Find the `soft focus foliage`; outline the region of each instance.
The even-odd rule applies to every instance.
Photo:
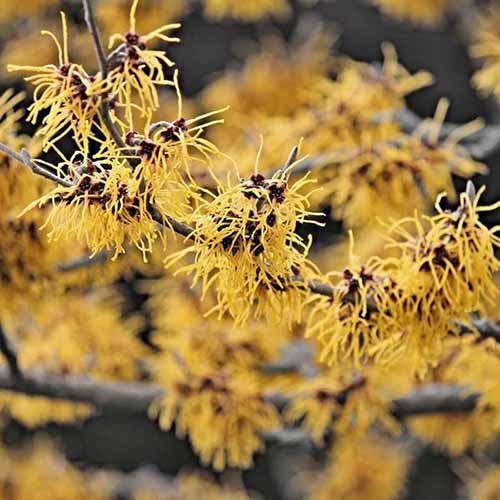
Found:
[[[394,500],[400,498],[404,490],[406,472],[409,462],[407,451],[378,437],[371,436],[361,441],[343,440],[337,444],[325,469],[317,478],[309,497],[311,499],[325,500],[335,498],[343,498],[353,500],[363,500],[367,498],[375,500]]]
[[[454,4],[454,0],[370,0],[375,4],[379,6],[385,13],[396,18],[405,20],[420,24],[434,25],[441,21],[448,9],[452,8]]]

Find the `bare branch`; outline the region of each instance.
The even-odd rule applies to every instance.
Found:
[[[72,183],[66,180],[59,177],[53,173],[40,166],[34,162],[26,149],[22,149],[21,153],[18,153],[10,148],[6,145],[0,142],[0,151],[16,161],[32,170],[33,173],[43,177],[65,187],[71,187]]]
[[[162,389],[155,386],[138,383],[116,383],[102,382],[79,376],[63,377],[32,371],[25,371],[22,379],[15,378],[10,376],[10,371],[4,368],[0,368],[0,389],[35,396],[42,396],[54,399],[59,399],[90,404],[99,411],[113,413],[145,413],[152,402],[163,394]]]
[[[92,0],[83,0],[84,11],[85,15],[85,21],[87,25],[89,31],[92,37],[93,43],[97,58],[101,74],[104,80],[107,76],[108,72],[106,56],[103,47],[99,30],[97,24],[94,11],[93,12]]]
[[[18,379],[21,375],[21,371],[18,364],[17,355],[10,342],[1,324],[0,325],[0,351],[7,363],[9,368],[10,374],[14,379]]]
[[[462,386],[454,385],[434,384],[430,384],[414,390],[407,395],[399,398],[393,401],[391,413],[398,419],[412,416],[449,413],[464,413],[473,411],[476,408],[480,398],[480,394],[476,392],[466,392]]]
[[[473,158],[477,160],[483,160],[487,158],[498,149],[500,148],[500,125],[487,125],[480,130],[462,139],[460,143],[463,147],[467,149]],[[421,124],[423,120],[411,110],[404,108],[396,112],[394,118],[399,124],[404,132],[409,133],[413,132]],[[439,140],[444,140],[455,130],[461,126],[460,124],[449,123],[445,123],[440,131]]]
[[[70,272],[93,266],[97,264],[100,264],[106,261],[109,255],[109,254],[105,249],[92,257],[88,254],[83,255],[75,259],[68,262],[62,263],[57,266],[57,271],[64,273],[66,272]]]
[[[9,370],[0,367],[0,389],[35,396],[42,396],[55,399],[62,399],[90,404],[99,411],[110,413],[146,413],[152,402],[165,394],[162,389],[154,385],[143,383],[103,382],[80,376],[57,376],[31,371],[25,371],[22,378],[11,377]],[[392,403],[392,413],[397,419],[417,415],[469,412],[475,409],[480,397],[479,393],[466,391],[461,385],[430,384],[414,390],[402,397],[395,399]],[[359,377],[338,394],[337,401],[344,405],[349,392],[360,386],[364,379]],[[278,407],[292,399],[292,395],[274,394],[266,398]]]

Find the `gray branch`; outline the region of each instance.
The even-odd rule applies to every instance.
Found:
[[[477,160],[484,160],[500,148],[500,125],[487,125],[480,130],[464,138],[460,143],[464,148],[466,148],[472,157]],[[400,125],[403,131],[407,133],[413,132],[421,123],[422,119],[411,110],[406,108],[397,111],[394,118]],[[441,129],[439,139],[441,141],[445,140],[452,132],[461,126],[460,124],[449,123],[445,123]]]
[[[17,354],[12,346],[10,341],[5,332],[2,325],[0,323],[0,352],[3,356],[7,363],[11,376],[15,379],[21,378],[21,373],[18,362]]]
[[[2,152],[11,158],[30,169],[35,174],[43,177],[65,187],[71,187],[72,183],[66,180],[59,177],[53,173],[37,164],[32,159],[30,155],[26,149],[22,149],[21,153],[18,153],[10,148],[6,145],[0,142],[0,152]]]
[[[152,402],[165,394],[162,388],[146,383],[103,382],[80,376],[57,376],[34,371],[26,370],[22,379],[12,377],[9,370],[5,367],[0,369],[0,389],[32,396],[40,396],[90,404],[100,412],[111,413],[146,413]],[[479,393],[466,391],[464,387],[456,385],[430,384],[416,389],[392,402],[392,412],[398,419],[416,415],[456,413],[473,411],[481,397]],[[268,396],[267,400],[278,406],[291,399],[292,396],[277,395]],[[353,391],[363,383],[356,380],[348,387]],[[348,395],[343,398],[339,396],[337,400],[341,403],[347,399]]]

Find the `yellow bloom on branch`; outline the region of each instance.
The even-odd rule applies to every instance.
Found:
[[[115,34],[110,37],[109,48],[112,48],[115,42],[121,42],[108,57],[109,64],[113,67],[107,79],[110,83],[110,93],[116,97],[121,106],[125,106],[128,122],[132,122],[131,116],[133,108],[137,108],[144,113],[148,110],[153,110],[159,107],[156,85],[173,85],[173,81],[166,79],[164,67],[172,67],[175,63],[161,50],[153,50],[148,48],[148,44],[156,39],[168,43],[180,42],[180,38],[168,36],[164,32],[180,28],[180,24],[168,24],[143,35],[136,32],[136,11],[139,0],[134,0],[130,12],[130,20],[129,31],[124,34]],[[135,94],[139,97],[139,103],[134,103],[133,99]]]
[[[331,203],[333,212],[337,218],[342,219],[350,227],[371,225],[374,215],[382,217],[399,217],[410,215],[414,209],[424,210],[430,208],[435,197],[445,189],[453,199],[455,195],[451,174],[469,178],[478,173],[484,174],[488,171],[486,165],[474,160],[466,149],[460,145],[460,140],[481,129],[482,125],[481,120],[476,120],[456,129],[445,139],[440,138],[441,130],[448,107],[448,102],[444,99],[439,102],[434,119],[425,121],[411,134],[397,133],[391,137],[371,141],[354,148],[332,152],[334,160],[331,164],[319,169],[319,180],[324,187],[320,194],[322,199]]]
[[[253,0],[249,1],[231,0],[203,0],[206,15],[211,18],[219,19],[225,17],[232,17],[243,21],[254,22],[267,17],[275,17],[284,18],[290,11],[288,0]]]
[[[315,297],[314,306],[309,316],[306,337],[318,338],[321,348],[320,360],[330,365],[337,364],[351,359],[358,365],[370,358],[370,350],[385,338],[394,320],[386,313],[387,287],[391,286],[390,281],[384,274],[380,274],[377,260],[373,259],[358,269],[348,267],[341,273],[336,272],[330,273],[330,282],[334,291],[332,298],[321,296]]]
[[[203,202],[193,215],[195,225],[193,245],[185,250],[166,258],[169,265],[186,255],[194,254],[194,263],[182,269],[194,273],[193,286],[200,280],[204,295],[213,287],[217,295],[217,305],[212,309],[221,317],[227,312],[239,323],[245,323],[254,309],[257,317],[264,315],[275,322],[286,316],[289,322],[298,321],[307,295],[303,282],[315,272],[307,257],[309,246],[296,232],[297,223],[310,223],[321,224],[308,217],[316,215],[308,211],[308,198],[301,193],[301,189],[311,182],[306,177],[292,184],[288,180],[292,165],[268,178],[256,172],[247,179],[241,179],[234,185],[227,187],[219,186],[219,194],[211,195],[212,199]]]
[[[328,500],[335,499],[364,500],[368,498],[372,500],[396,500],[402,497],[406,480],[406,476],[410,463],[408,451],[402,447],[380,437],[370,436],[354,439],[348,436],[336,442],[331,454],[331,458],[324,471],[319,473],[308,498],[312,500]]]
[[[53,445],[46,439],[36,438],[31,445],[26,445],[20,449],[11,449],[3,446],[0,452],[0,462],[2,466],[0,472],[0,489],[5,493],[4,498],[15,500],[22,500],[35,497],[39,500],[52,500],[56,499],[75,500],[85,500],[91,498],[95,500],[108,500],[112,495],[112,478],[94,477],[89,473],[84,473],[74,466],[67,462],[62,453],[57,451]]]
[[[48,226],[50,230],[48,237],[52,242],[64,238],[74,238],[85,243],[94,254],[102,250],[113,251],[113,259],[125,251],[125,243],[129,242],[141,251],[145,260],[155,241],[163,237],[161,230],[152,216],[150,203],[154,198],[151,193],[142,186],[141,179],[137,178],[128,164],[116,156],[110,157],[108,161],[90,161],[84,154],[75,153],[71,159],[67,160],[57,167],[63,178],[70,186],[58,186],[49,193],[29,205],[24,212],[28,212],[36,207],[49,206],[49,213],[43,227]],[[175,200],[170,206],[175,206]]]
[[[42,121],[42,126],[36,133],[43,137],[44,151],[68,134],[72,133],[72,137],[81,147],[91,134],[92,121],[97,113],[98,104],[92,96],[105,90],[106,83],[95,77],[88,75],[82,66],[70,62],[68,52],[68,37],[65,14],[61,13],[63,36],[62,46],[55,36],[51,32],[43,31],[41,33],[51,37],[57,46],[59,57],[58,65],[47,65],[42,67],[9,65],[8,71],[25,71],[33,74],[25,79],[36,87],[33,96],[34,102],[30,105],[28,119],[32,123],[37,123],[40,113],[47,112]]]
[[[452,332],[456,331],[456,320],[468,322],[470,313],[483,310],[483,304],[493,303],[497,290],[492,275],[500,269],[500,261],[495,254],[495,249],[500,246],[499,227],[489,229],[478,219],[481,212],[494,210],[500,207],[500,202],[490,206],[479,206],[479,198],[486,188],[482,187],[476,194],[473,189],[461,194],[458,207],[454,211],[441,208],[441,195],[436,202],[437,215],[431,217],[417,216],[393,223],[389,228],[392,240],[390,246],[400,251],[399,256],[390,261],[387,271],[398,286],[399,294],[390,304],[392,315],[397,319],[399,326],[392,336],[374,348],[378,360],[393,356],[400,349],[398,356],[404,356],[422,376],[428,367],[436,364],[442,353],[444,339]]]
[[[141,159],[141,163],[135,169],[138,176],[154,183],[157,179],[161,182],[168,180],[173,180],[178,184],[177,189],[186,191],[186,196],[194,196],[199,189],[193,177],[199,171],[212,178],[212,182],[216,182],[213,170],[213,163],[215,158],[224,156],[214,144],[205,138],[206,129],[214,125],[225,123],[223,119],[213,117],[227,110],[226,108],[210,112],[188,119],[184,118],[183,113],[182,97],[178,80],[178,69],[174,73],[173,84],[176,90],[178,111],[177,118],[171,121],[164,120],[152,123],[149,115],[145,127],[145,132],[141,134],[133,130],[127,130],[125,142]]]
[[[264,441],[259,433],[276,430],[280,427],[279,414],[272,404],[265,401],[259,386],[251,376],[233,374],[229,377],[221,373],[188,373],[180,362],[178,369],[178,374],[175,378],[170,370],[168,378],[158,371],[159,382],[166,388],[166,395],[153,403],[150,409],[150,416],[154,418],[158,417],[160,426],[167,431],[175,423],[176,434],[181,438],[188,437],[195,451],[200,457],[203,465],[212,465],[217,471],[228,467],[248,468],[252,465],[254,453],[264,450]]]

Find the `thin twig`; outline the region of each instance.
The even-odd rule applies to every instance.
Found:
[[[51,172],[40,166],[34,162],[26,149],[22,149],[21,153],[18,153],[6,145],[0,142],[0,151],[21,164],[32,170],[33,173],[43,177],[65,187],[70,187],[73,185],[71,182],[61,178]]]
[[[92,37],[94,48],[97,58],[99,66],[100,71],[103,79],[107,77],[108,72],[106,55],[103,47],[99,30],[97,24],[91,0],[83,0],[84,11],[85,15],[85,21],[87,25],[89,31]]]
[[[62,263],[57,266],[57,271],[62,273],[75,271],[89,267],[106,262],[109,254],[105,249],[92,257],[90,254],[86,254],[79,257],[68,262]]]
[[[18,362],[17,355],[10,342],[4,330],[2,325],[0,323],[0,352],[6,360],[9,370],[11,377],[17,378],[21,377],[21,371]]]
[[[96,56],[102,77],[105,79],[108,74],[108,64],[104,49],[102,44],[101,37],[92,5],[92,0],[83,0],[85,15],[85,19],[88,30],[91,35]],[[110,108],[107,94],[103,94],[99,97],[101,98],[100,112],[103,123],[111,135],[117,146],[126,154],[128,154],[127,147],[119,131],[111,118]]]
[[[111,135],[113,140],[123,153],[128,156],[132,156],[133,154],[127,147],[119,131],[113,121],[111,117],[109,102],[107,101],[106,97],[102,96],[102,102],[100,108],[100,114],[104,124]]]
[[[191,241],[194,240],[193,231],[194,233],[194,228],[188,225],[176,220],[169,216],[163,217],[154,207],[150,207],[150,212],[152,219],[160,225],[166,228],[171,228],[177,233],[185,237],[186,239]]]

